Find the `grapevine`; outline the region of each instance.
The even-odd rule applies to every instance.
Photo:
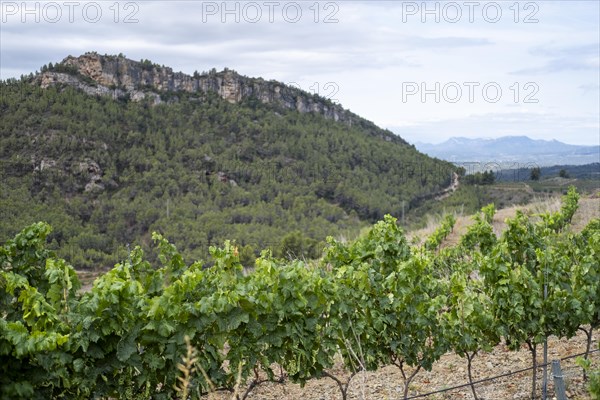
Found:
[[[507,222],[507,229],[498,237],[493,230],[494,206],[485,207],[456,245],[441,246],[455,223],[454,216],[446,217],[439,228],[421,245],[410,245],[395,218],[387,216],[353,244],[329,239],[323,259],[312,262],[278,259],[265,250],[250,269],[241,265],[238,247],[230,242],[210,248],[211,267],[199,261],[188,263],[165,237],[154,233],[157,264],[151,263],[139,246],[95,282],[89,291],[82,293],[74,268],[47,248],[46,239],[52,229],[45,223],[32,224],[0,248],[0,399],[47,399],[65,397],[76,399],[95,397],[174,399],[182,394],[195,398],[214,390],[227,391],[241,400],[264,382],[297,382],[302,385],[312,378],[329,377],[335,381],[344,400],[354,375],[395,364],[403,375],[403,398],[410,396],[410,383],[421,369],[429,370],[441,356],[450,350],[465,358],[472,392],[477,399],[472,370],[473,357],[503,341],[513,350],[527,344],[535,368],[537,348],[549,335],[567,338],[584,329],[590,352],[592,332],[600,326],[600,220],[594,219],[578,234],[568,228],[580,196],[571,188],[558,212],[531,216],[521,212]],[[345,380],[333,373],[336,356],[340,356],[350,377]],[[536,395],[534,367],[531,397]],[[591,372],[593,386],[597,375]]]

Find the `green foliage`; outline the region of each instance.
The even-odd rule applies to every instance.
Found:
[[[415,373],[422,368],[430,370],[433,364],[447,349],[445,340],[437,323],[437,317],[445,302],[444,290],[441,283],[433,278],[430,268],[431,264],[428,256],[417,251],[413,253],[395,219],[387,215],[384,220],[376,224],[365,237],[349,246],[331,240],[324,261],[333,271],[338,287],[338,294],[332,306],[333,322],[330,327],[332,336],[338,338],[339,346],[345,364],[350,371],[372,370],[391,362],[397,365],[403,373],[406,365],[415,368]],[[412,374],[405,382],[405,398],[411,380],[416,375]]]
[[[547,229],[542,225],[535,225],[522,212],[517,212],[516,217],[507,221],[507,228],[498,244],[482,262],[480,270],[485,280],[488,292],[493,298],[495,316],[500,323],[503,335],[511,347],[516,348],[525,342],[540,343],[544,337],[553,334],[560,337],[573,335],[581,322],[571,316],[580,314],[581,304],[574,296],[576,289],[571,284],[569,275],[564,272],[570,269],[570,260],[565,258],[555,233]]]
[[[576,359],[576,363],[584,369],[588,375],[588,390],[591,396],[591,400],[596,400],[600,399],[600,368],[592,369],[591,360],[580,357]]]
[[[350,381],[343,385],[332,369],[338,353],[351,374],[392,364],[402,369],[405,399],[409,395],[410,383],[421,369],[429,369],[449,349],[466,358],[471,382],[471,361],[479,351],[488,351],[503,338],[512,350],[528,344],[535,365],[536,346],[549,336],[569,337],[584,326],[589,332],[600,325],[600,272],[597,260],[600,253],[600,220],[592,220],[581,233],[570,233],[563,224],[556,230],[547,220],[569,221],[577,205],[577,193],[569,192],[558,215],[534,217],[519,213],[507,222],[507,229],[498,239],[490,229],[495,207],[486,206],[458,245],[438,248],[454,221],[449,215],[425,246],[410,246],[395,218],[386,216],[358,240],[348,244],[329,238],[324,258],[317,262],[273,258],[270,250],[264,250],[249,269],[241,260],[254,252],[229,241],[209,248],[212,263],[209,268],[199,261],[189,264],[175,246],[159,233],[152,233],[155,255],[150,259],[138,245],[83,294],[73,268],[47,248],[51,232],[47,223],[34,223],[0,247],[0,399],[104,398],[171,399],[177,396],[182,354],[196,361],[185,378],[185,391],[193,397],[216,388],[233,392],[241,383],[240,398],[245,398],[259,383],[288,379],[303,384],[311,378],[326,376],[335,379],[345,399]],[[590,370],[591,390],[597,390],[597,375]]]
[[[462,180],[465,184],[474,185],[490,185],[496,182],[496,177],[494,173],[491,169],[490,171],[478,172],[463,177]]]
[[[570,235],[562,242],[558,251],[563,254],[566,261],[571,267],[572,271],[571,278],[571,286],[577,288],[574,294],[576,299],[581,305],[580,313],[576,316],[584,322],[590,328],[581,328],[587,334],[587,343],[586,352],[589,353],[591,346],[593,330],[600,327],[600,270],[598,259],[600,252],[600,219],[597,218],[590,221],[580,234],[576,235]]]
[[[486,291],[482,281],[468,278],[471,271],[467,269],[460,269],[452,275],[450,282],[450,294],[448,298],[449,311],[442,316],[445,324],[444,330],[455,352],[461,357],[465,357],[467,353],[475,353],[481,350],[490,351],[500,341],[500,336],[497,331],[493,316],[491,312],[492,308],[491,300]]]
[[[317,240],[305,237],[300,231],[295,231],[289,233],[282,238],[281,243],[275,254],[282,258],[297,259],[301,258],[316,259],[321,255],[325,244],[317,242]]]
[[[338,338],[338,345],[346,365],[351,371],[374,370],[389,360],[391,349],[383,343],[389,340],[399,321],[396,315],[397,302],[387,286],[386,280],[393,280],[393,275],[403,261],[410,260],[410,249],[402,231],[392,217],[387,216],[385,220],[376,224],[365,237],[348,246],[329,238],[329,246],[323,261],[331,268],[338,286],[337,295],[333,304],[332,317],[336,321],[328,327],[334,331],[330,336]],[[386,336],[377,333],[386,332]]]
[[[46,237],[52,231],[47,224],[37,223],[27,228],[0,248],[0,399],[45,399],[65,392],[73,383],[67,368],[72,356],[67,352],[69,339],[70,309],[79,284],[73,269],[62,261],[54,259],[52,252],[48,251],[45,246]]]
[[[493,204],[489,204],[488,206],[482,208],[481,213],[476,214],[473,218],[475,222],[469,226],[467,233],[462,236],[460,240],[460,244],[466,251],[471,251],[477,248],[484,254],[488,254],[497,243],[497,238],[494,232],[492,224],[493,218],[495,214],[495,208]]]
[[[421,197],[438,191],[450,183],[448,177],[456,168],[451,164],[422,155],[400,138],[358,117],[351,126],[309,113],[303,114],[254,101],[231,104],[215,95],[172,93],[173,101],[156,105],[149,99],[138,102],[91,96],[70,87],[50,87],[42,90],[34,81],[25,80],[0,82],[0,174],[3,184],[0,194],[0,212],[4,222],[0,227],[0,242],[16,235],[15,229],[43,219],[55,228],[50,237],[57,254],[79,268],[109,268],[124,258],[126,244],[140,245],[152,262],[154,256],[148,239],[153,231],[159,231],[176,243],[185,259],[207,258],[209,247],[230,239],[246,250],[244,266],[258,256],[260,249],[270,248],[276,256],[312,259],[320,256],[327,236],[352,238],[369,223],[381,219],[387,212],[396,215],[418,204]],[[64,63],[52,66],[56,72],[73,73]],[[151,62],[143,61],[142,68],[152,68]]]
[[[578,202],[580,197],[575,188],[572,185],[565,196],[563,196],[561,210],[554,213],[547,213],[542,215],[543,221],[546,227],[552,230],[557,231],[563,229],[566,225],[570,223],[574,214],[578,208]]]
[[[428,251],[433,251],[439,248],[444,239],[446,239],[451,232],[456,222],[456,218],[452,214],[448,214],[444,219],[441,224],[426,240],[424,246]]]
[[[472,362],[477,353],[481,351],[489,352],[500,342],[500,334],[492,313],[493,305],[490,297],[481,280],[471,279],[470,274],[474,272],[470,270],[469,263],[457,268],[450,278],[450,287],[448,299],[449,310],[442,315],[441,322],[444,334],[448,341],[451,349],[460,356],[467,358],[468,376],[474,396],[477,399],[472,373]]]
[[[560,212],[554,215],[543,215],[539,222],[535,223],[519,210],[514,218],[507,220],[507,227],[497,244],[486,254],[481,255],[479,262],[479,270],[484,279],[486,290],[492,301],[491,309],[499,331],[511,349],[517,349],[523,344],[527,344],[531,352],[534,366],[532,385],[532,399],[536,395],[536,357],[537,345],[550,335],[561,337],[571,337],[584,322],[583,304],[579,301],[577,293],[581,288],[575,286],[571,275],[574,260],[565,257],[560,241],[565,239],[547,222],[552,219],[559,221],[569,221],[577,207],[578,196],[573,188],[565,198]]]

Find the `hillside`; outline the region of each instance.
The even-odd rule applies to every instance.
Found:
[[[250,264],[260,249],[271,248],[279,256],[318,257],[325,236],[351,236],[386,213],[397,215],[415,205],[419,200],[448,186],[454,165],[421,154],[399,137],[322,98],[279,83],[258,78],[248,78],[229,70],[189,76],[149,62],[89,53],[80,57],[67,57],[63,62],[42,67],[40,73],[0,83],[0,174],[3,184],[0,193],[0,240],[6,240],[28,224],[44,219],[54,227],[50,245],[76,266],[91,268],[108,267],[126,255],[125,244],[148,246],[151,231],[159,231],[174,242],[188,259],[206,259],[208,246],[229,239],[238,241],[243,261]]]

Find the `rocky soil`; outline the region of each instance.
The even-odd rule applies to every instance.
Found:
[[[402,375],[396,366],[387,366],[376,371],[358,374],[352,379],[348,392],[348,400],[384,400],[401,399],[403,391]],[[255,388],[248,397],[249,400],[342,400],[341,394],[335,382],[328,378],[310,380],[304,388],[292,383],[266,383]],[[422,395],[468,383],[466,360],[454,354],[447,354],[435,363],[432,371],[420,371],[410,386],[410,396]],[[473,360],[474,380],[480,380],[531,367],[532,361],[530,353],[526,347],[517,352],[510,351],[503,345],[499,345],[490,353],[482,353]],[[524,400],[530,398],[532,373],[531,370],[485,382],[476,385],[476,391],[480,400]],[[567,390],[567,395],[570,400],[590,400],[583,378],[582,369],[575,364],[575,359],[571,358],[560,362]],[[570,340],[549,338],[548,360],[562,359],[585,351],[585,334],[581,333]],[[474,399],[469,385],[455,390],[418,397],[433,400]],[[548,399],[555,399],[553,377],[549,366],[548,371]],[[210,400],[231,400],[231,393],[214,393],[203,398]],[[345,381],[349,375],[340,364],[330,372]],[[542,375],[543,369],[538,369],[537,398],[541,398]],[[596,366],[600,365],[600,352],[597,351],[590,356]],[[593,339],[592,349],[598,349],[598,332]],[[543,363],[543,354],[539,350],[538,363]]]

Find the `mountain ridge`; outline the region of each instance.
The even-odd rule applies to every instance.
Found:
[[[189,74],[174,72],[172,68],[156,64],[148,60],[135,61],[122,55],[101,55],[95,52],[88,52],[77,57],[69,56],[53,66],[43,67],[36,79],[42,88],[62,84],[73,86],[89,94],[108,96],[115,99],[127,97],[139,102],[149,96],[156,105],[169,100],[163,98],[165,92],[207,93],[212,92],[231,103],[239,103],[248,100],[257,100],[264,104],[271,104],[302,113],[314,113],[322,115],[326,118],[345,123],[350,126],[354,123],[373,123],[362,118],[328,99],[276,81],[247,77],[227,68],[218,73],[214,68],[208,72]]]
[[[492,162],[537,162],[541,165],[571,164],[576,165],[600,162],[600,146],[571,145],[555,140],[532,139],[524,135],[518,136],[505,136],[497,138],[478,138],[452,137],[441,143],[437,144],[424,143],[420,142],[414,143],[417,149],[431,156],[455,162],[475,162],[479,161]]]

